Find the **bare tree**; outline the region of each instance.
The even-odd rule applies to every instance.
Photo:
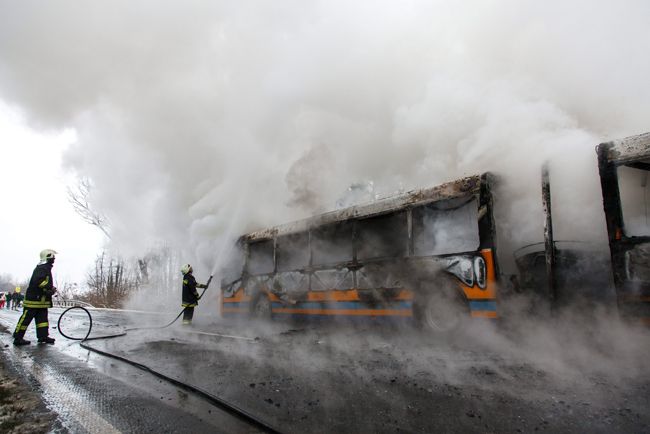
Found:
[[[108,219],[102,214],[93,209],[90,204],[90,200],[92,188],[92,182],[86,177],[80,179],[75,189],[68,187],[68,198],[74,209],[86,222],[98,228],[110,239]]]
[[[149,257],[145,257],[137,260],[139,273],[138,275],[138,279],[140,283],[145,284],[149,283]]]
[[[146,261],[148,269],[148,282],[150,287],[158,293],[161,294],[171,291],[178,287],[178,281],[180,276],[179,271],[181,265],[179,255],[167,246],[161,245],[146,256]]]
[[[58,282],[57,289],[57,293],[54,295],[61,299],[66,300],[73,299],[77,298],[80,294],[80,289],[78,283],[74,282],[62,281],[64,282]]]
[[[87,278],[88,292],[82,297],[87,301],[95,305],[99,305],[107,307],[120,307],[128,294],[139,287],[139,281],[137,273],[120,258],[114,258],[103,251],[96,259],[94,269],[88,274]]]

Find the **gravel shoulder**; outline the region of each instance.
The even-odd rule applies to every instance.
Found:
[[[4,343],[3,350],[0,354],[0,432],[16,434],[31,433],[46,433],[55,431],[62,432],[61,427],[56,423],[57,417],[56,413],[47,408],[40,391],[31,384],[12,366],[5,350],[9,344]],[[0,324],[0,334],[12,333]]]

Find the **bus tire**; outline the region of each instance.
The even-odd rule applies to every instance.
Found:
[[[270,320],[272,317],[272,305],[270,299],[264,291],[258,291],[253,297],[250,303],[249,315],[251,319],[262,320]]]
[[[416,321],[416,325],[424,332],[440,336],[449,336],[459,331],[469,316],[469,306],[464,296],[461,295],[458,289],[454,288],[454,284],[442,279],[442,284],[435,287],[423,285],[416,295],[414,302],[414,317]]]

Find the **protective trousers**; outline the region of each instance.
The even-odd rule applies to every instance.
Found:
[[[48,337],[49,332],[48,313],[48,308],[25,308],[18,322],[13,335],[14,339],[22,339],[31,321],[35,318],[36,322],[36,333],[39,340]]]
[[[183,315],[183,323],[184,325],[188,325],[192,323],[192,320],[194,311],[194,307],[188,307],[190,306],[186,307],[185,308]]]

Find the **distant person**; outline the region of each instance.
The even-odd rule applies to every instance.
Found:
[[[4,306],[6,302],[6,296],[4,292],[0,293],[0,309],[4,308]]]
[[[36,330],[37,338],[39,343],[54,344],[55,339],[49,337],[48,308],[52,307],[52,296],[56,293],[56,289],[53,284],[52,269],[55,259],[56,251],[47,249],[40,252],[40,261],[34,270],[27,289],[24,304],[24,310],[17,324],[14,334],[14,345],[27,345],[32,342],[24,339],[25,332],[31,321],[35,318]]]
[[[15,306],[17,302],[19,295],[14,291],[12,294],[12,296],[11,301],[12,301],[11,305],[11,309],[14,310],[15,310]]]
[[[13,298],[13,294],[11,292],[7,292],[6,297],[6,309],[11,309],[12,302]]]
[[[12,298],[13,302],[13,310],[18,310],[21,306],[22,301],[24,297],[21,292],[21,287],[16,287]]]
[[[182,306],[184,309],[182,325],[191,325],[193,316],[194,309],[198,304],[200,297],[197,291],[197,288],[207,288],[207,285],[197,283],[195,278],[193,275],[193,270],[190,264],[186,264],[181,267],[181,271],[183,275],[182,298]]]

